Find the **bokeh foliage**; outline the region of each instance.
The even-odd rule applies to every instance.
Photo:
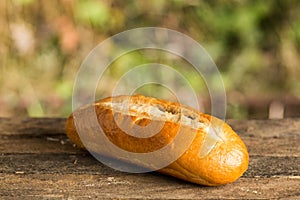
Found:
[[[188,35],[203,45],[215,61],[223,77],[228,97],[228,112],[230,117],[239,118],[248,117],[247,104],[240,105],[250,96],[262,97],[267,96],[278,96],[287,94],[299,97],[300,83],[300,1],[294,0],[274,0],[260,1],[256,0],[220,1],[171,0],[167,1],[155,0],[150,1],[94,0],[57,0],[53,1],[43,0],[2,0],[0,4],[0,72],[0,116],[67,116],[71,111],[71,100],[73,86],[77,71],[81,63],[92,48],[105,39],[122,31],[133,28],[151,26],[164,27],[176,30]],[[141,52],[133,52],[115,64],[115,71],[109,72],[113,78],[117,77],[129,68],[137,64],[148,63],[150,59]],[[205,96],[206,86],[187,70],[183,70],[197,91]],[[167,64],[173,65],[179,69],[185,65],[184,61],[170,63],[166,60]],[[161,61],[166,58],[161,55]],[[108,87],[110,80],[106,80]]]

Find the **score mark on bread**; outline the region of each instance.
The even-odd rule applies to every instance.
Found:
[[[173,141],[179,130],[184,130],[183,134],[195,134],[190,144],[176,160],[158,171],[170,175],[199,184],[211,186],[224,184],[232,182],[239,178],[246,170],[248,166],[248,153],[246,147],[243,142],[235,132],[223,121],[212,116],[201,113],[196,110],[184,105],[177,103],[157,99],[140,95],[133,96],[120,96],[107,98],[77,109],[85,111],[89,108],[95,108],[98,122],[108,139],[117,146],[129,152],[142,153],[147,153],[157,151],[169,144],[176,145],[181,145]],[[67,121],[66,128],[66,132],[70,139],[78,146],[84,148],[77,131],[74,121],[74,114],[71,114]],[[106,152],[98,146],[93,149],[100,154]],[[96,140],[93,137],[92,141]]]

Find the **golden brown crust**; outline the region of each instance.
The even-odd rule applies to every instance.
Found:
[[[171,143],[179,130],[181,125],[187,134],[192,133],[196,133],[191,145],[177,160],[159,171],[185,180],[204,185],[210,186],[224,184],[232,182],[239,178],[246,170],[248,166],[248,153],[245,145],[236,133],[223,121],[208,115],[206,115],[186,106],[183,106],[178,103],[170,102],[140,95],[130,96],[120,96],[112,98],[107,98],[94,103],[86,107],[79,109],[84,111],[90,108],[96,108],[97,119],[101,127],[109,140],[119,147],[127,151],[138,153],[146,153],[156,151]],[[141,104],[156,106],[162,106],[162,110],[174,114],[183,112],[183,107],[187,115],[194,117],[195,113],[200,117],[195,120],[205,127],[196,129],[190,126],[181,124],[172,120],[163,120],[152,119],[147,112],[139,110],[132,110],[128,113],[113,111],[106,103],[112,102],[121,103],[130,100],[130,104],[142,105]],[[129,135],[125,133],[119,127],[115,120],[129,125],[136,124],[142,127],[146,126],[150,123],[157,123],[157,126],[162,126],[161,130],[153,136],[148,138],[140,138]],[[217,141],[207,155],[199,157],[199,153],[208,140],[209,129],[206,129],[210,124],[222,139]],[[66,132],[69,138],[80,148],[84,148],[76,129],[73,113],[67,120],[66,128]],[[102,151],[92,141],[97,137],[92,134],[89,135],[91,143],[88,144],[90,148],[100,152]]]
[[[178,177],[180,174],[183,175],[182,179],[201,184],[211,186],[229,183],[234,181],[240,177],[247,169],[248,165],[248,153],[246,147],[240,138],[233,131],[228,125],[224,124],[225,128],[226,137],[229,141],[217,143],[214,149],[207,156],[203,158],[199,158],[197,149],[201,148],[202,137],[198,134],[191,145],[189,149],[175,162],[170,165],[165,169],[161,169],[161,172],[166,172]],[[180,171],[179,175],[174,173]]]
[[[75,122],[73,116],[73,114],[72,114],[68,117],[65,128],[67,136],[68,136],[71,141],[75,144],[76,144],[76,146],[80,148],[84,148],[84,146],[81,141],[79,136],[76,130]]]

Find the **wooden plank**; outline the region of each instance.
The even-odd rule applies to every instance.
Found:
[[[241,137],[245,143],[248,149],[250,156],[258,155],[269,156],[274,156],[272,157],[279,156],[287,156],[300,157],[300,137],[285,137],[273,138],[251,137],[246,137],[242,135],[241,136]]]
[[[232,184],[216,187],[205,187],[193,184],[169,177],[165,177],[162,179],[160,174],[143,174],[109,175],[69,174],[39,174],[17,175],[6,174],[0,177],[0,189],[2,197],[6,199],[13,199],[17,196],[20,198],[40,199],[45,198],[82,199],[80,198],[90,199],[148,199],[232,199],[243,199],[278,198],[295,199],[299,197],[300,193],[299,191],[300,177],[282,177],[260,178],[242,178]]]
[[[47,119],[44,121],[41,119],[31,119],[11,121],[13,120],[0,118],[0,153],[16,153],[20,152],[25,153],[67,153],[65,152],[75,153],[79,150],[72,148],[72,144],[64,134],[64,123],[65,119]],[[250,155],[279,156],[300,156],[300,119],[286,119],[284,120],[270,120],[230,121],[229,122],[238,133],[244,141],[248,148]],[[22,127],[23,122],[27,123],[26,128]],[[6,129],[10,124],[10,128]],[[12,129],[16,126],[16,130]],[[4,123],[5,125],[1,127]]]
[[[64,118],[0,118],[0,135],[29,135],[34,136],[47,135],[51,135],[62,134],[66,131],[64,131],[65,123],[66,119]]]
[[[56,135],[58,136],[54,136],[30,137],[14,137],[0,136],[0,154],[14,154],[23,153],[21,154],[28,153],[37,154],[58,153],[56,154],[64,153],[75,154],[84,151],[77,148],[71,143],[65,135]]]
[[[237,131],[248,147],[250,155],[249,170],[237,181],[228,185],[217,187],[204,187],[153,172],[144,174],[130,174],[117,171],[102,164],[95,159],[86,151],[75,148],[65,135],[64,130],[65,119],[61,118],[47,119],[16,119],[0,118],[0,199],[18,199],[22,198],[29,199],[66,199],[97,198],[102,199],[106,198],[111,199],[154,199],[219,199],[253,199],[268,198],[299,199],[300,195],[300,119],[235,121],[229,120],[229,124]]]
[[[290,137],[300,137],[300,118],[286,118],[288,119],[284,119],[262,120],[228,120],[228,122],[232,127],[235,130],[242,136],[257,137],[269,138]]]
[[[288,135],[293,136],[299,137],[300,133],[300,118],[289,118],[291,119],[269,120],[228,120],[227,122],[241,135],[253,137],[262,137],[266,138],[273,137],[284,137]],[[48,135],[55,135],[64,133],[65,122],[65,118],[0,118],[0,135],[29,135],[33,136]]]
[[[73,147],[73,145],[68,139],[65,135],[56,135],[36,137],[15,137],[1,136],[0,134],[0,154],[7,153],[5,154],[18,153],[59,153],[66,153],[73,154],[82,152],[78,149]],[[241,135],[241,137],[245,143],[251,156],[257,155],[270,156],[287,156],[300,157],[300,137],[284,137],[274,138],[250,137]]]
[[[65,174],[69,173],[76,174],[120,174],[121,172],[116,171],[104,165],[99,162],[89,154],[82,153],[73,155],[71,154],[4,154],[0,156],[0,173],[11,174],[21,172],[27,174],[41,173],[56,174]],[[281,157],[259,156],[252,156],[249,164],[249,168],[243,177],[262,177],[285,176],[300,176],[300,157]]]

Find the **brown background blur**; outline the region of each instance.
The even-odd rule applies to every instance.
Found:
[[[229,1],[215,1],[177,0],[163,1],[159,0],[145,1],[136,1],[60,0],[2,0],[0,4],[0,117],[24,116],[41,117],[65,117],[72,111],[72,91],[77,71],[90,50],[105,39],[124,30],[147,26],[164,27],[176,30],[186,34],[202,44],[215,61],[222,75],[227,94],[227,118],[275,118],[300,116],[300,1],[294,0],[255,1],[249,0]],[[205,86],[195,84],[196,90],[203,91]],[[139,55],[132,54],[130,59],[141,59]]]

